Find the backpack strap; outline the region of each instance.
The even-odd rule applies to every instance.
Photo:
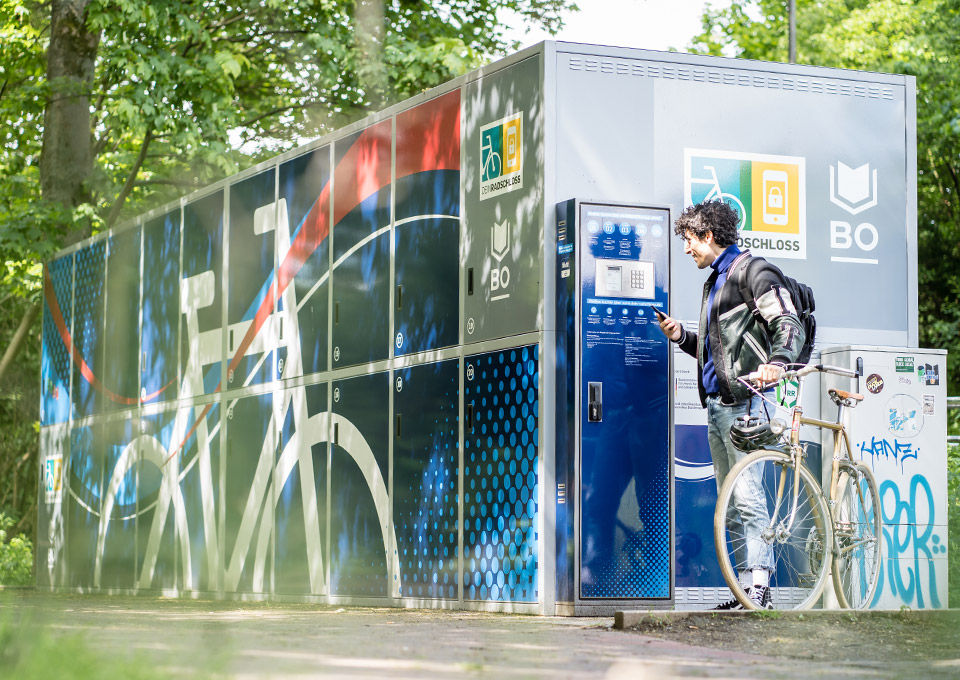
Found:
[[[747,282],[747,270],[756,258],[748,254],[737,266],[737,271],[735,272],[737,285],[742,299],[744,300],[755,319],[766,327],[766,321],[762,316],[756,304],[755,298]]]

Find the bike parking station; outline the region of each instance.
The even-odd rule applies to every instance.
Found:
[[[65,250],[45,267],[37,585],[56,590],[250,598],[556,614],[603,614],[625,608],[698,609],[729,597],[715,556],[712,520],[717,496],[693,361],[668,344],[656,322],[658,308],[696,330],[703,277],[690,260],[671,253],[672,221],[686,204],[715,199],[732,204],[741,215],[741,242],[816,290],[819,356],[865,357],[868,369],[866,402],[879,419],[853,435],[854,454],[885,471],[880,494],[886,549],[875,607],[945,607],[947,534],[934,490],[931,515],[919,511],[911,479],[942,476],[946,399],[936,389],[946,356],[918,348],[915,81],[910,77],[629,49],[546,42],[431,90]],[[824,385],[811,381],[803,407],[813,418],[830,408]],[[819,434],[802,431],[811,469],[826,466]],[[894,364],[873,363],[871,351],[890,354]],[[907,573],[921,563],[926,575],[908,583]]]

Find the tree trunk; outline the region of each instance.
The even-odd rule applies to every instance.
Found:
[[[53,0],[51,4],[51,32],[47,58],[47,75],[50,91],[44,118],[43,145],[40,162],[41,189],[44,200],[61,205],[66,212],[89,200],[89,189],[87,183],[93,168],[90,98],[100,34],[88,29],[86,12],[91,0]],[[90,225],[68,234],[67,243],[74,242],[89,236]]]

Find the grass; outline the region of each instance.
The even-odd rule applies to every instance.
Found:
[[[173,677],[170,673],[156,669],[147,659],[137,656],[111,656],[96,652],[80,635],[71,634],[52,636],[49,631],[29,620],[16,621],[14,617],[8,614],[0,618],[0,680],[12,679],[21,680],[114,680],[167,680]]]

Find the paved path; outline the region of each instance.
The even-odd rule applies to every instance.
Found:
[[[451,611],[356,608],[121,597],[64,595],[48,596],[30,592],[0,593],[0,606],[26,625],[43,626],[55,634],[82,634],[92,648],[108,655],[134,654],[177,675],[208,671],[239,679],[268,678],[294,680],[313,678],[448,678],[455,677],[524,678],[627,678],[634,680],[679,677],[749,678],[760,677],[795,678],[837,677],[837,667],[699,647],[613,630],[612,619],[556,618]],[[906,669],[867,663],[843,666],[843,678],[894,678]]]

